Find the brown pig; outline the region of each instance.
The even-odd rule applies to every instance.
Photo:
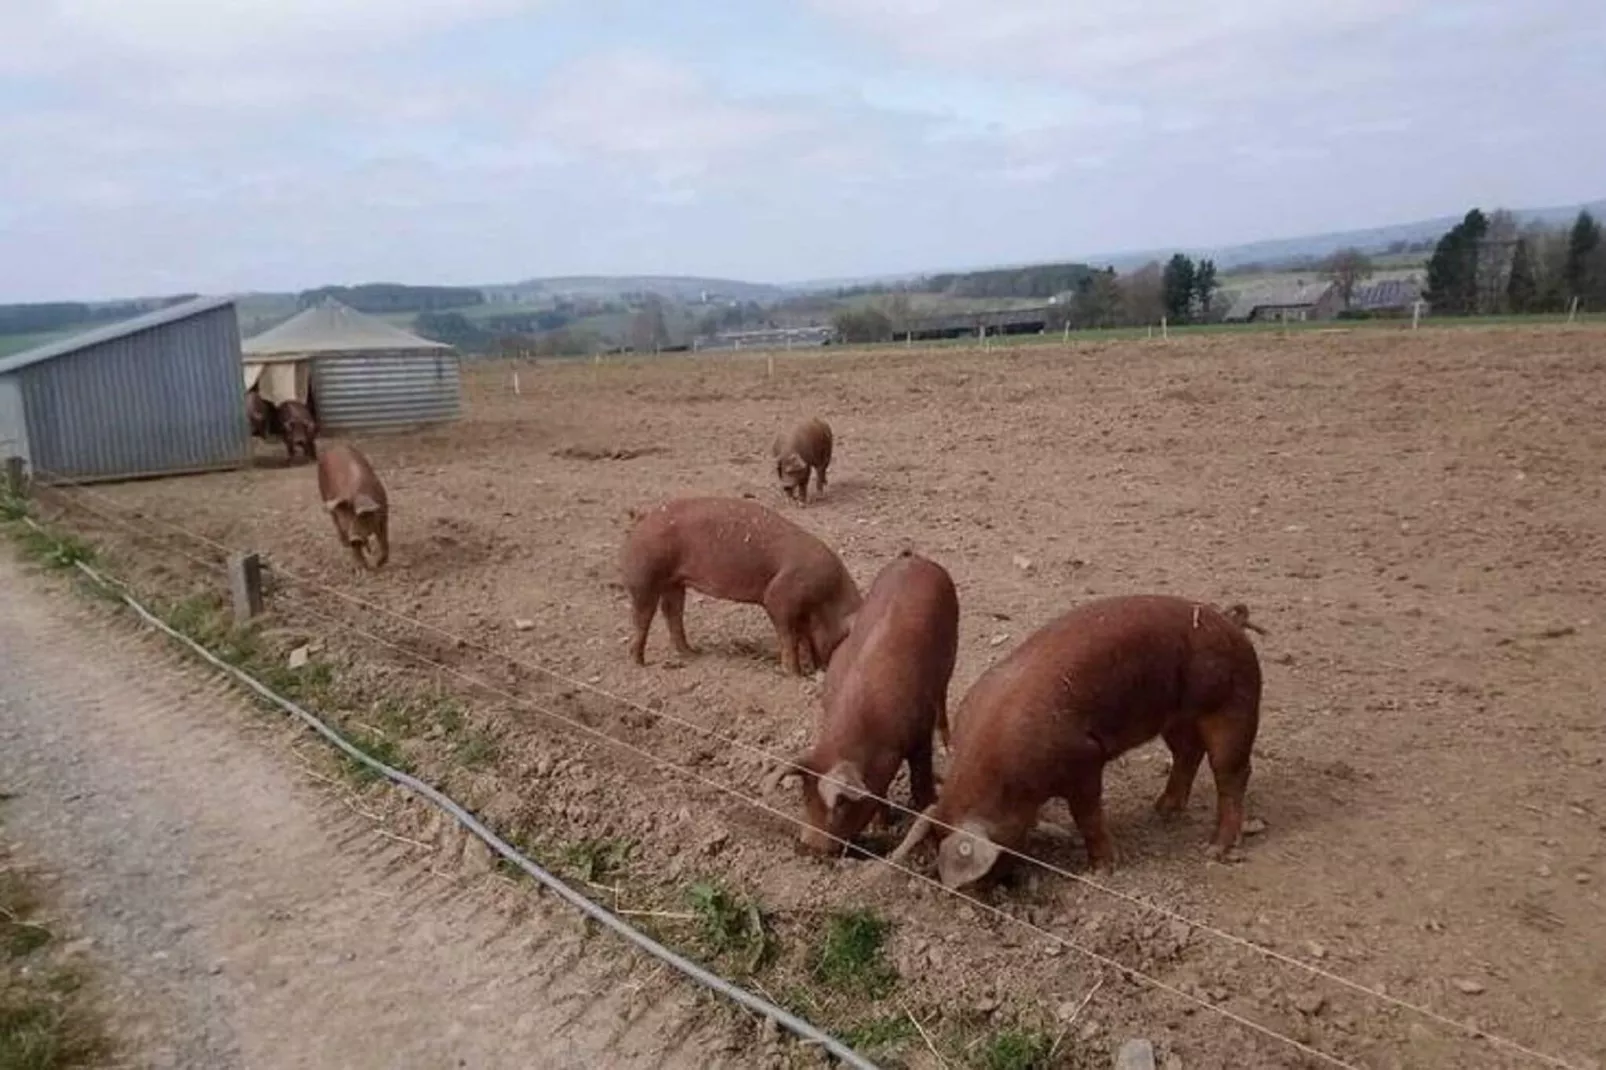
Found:
[[[947,691],[957,653],[959,600],[950,575],[937,563],[906,550],[879,573],[867,593],[850,632],[829,662],[823,692],[824,711],[815,745],[785,766],[779,779],[800,778],[807,824],[800,834],[804,847],[822,853],[836,853],[885,808],[882,802],[901,764],[908,762],[913,808],[921,811],[936,799],[932,765],[933,727],[941,725],[945,736]]]
[[[783,669],[801,675],[801,652],[806,650],[816,667],[824,668],[848,630],[862,599],[854,580],[835,553],[815,536],[756,502],[732,498],[698,497],[668,500],[638,514],[621,551],[621,572],[633,609],[632,659],[643,665],[646,640],[657,609],[662,609],[674,647],[685,656],[695,653],[685,637],[683,614],[687,587],[716,598],[764,606],[777,632]]]
[[[772,446],[772,453],[776,460],[776,475],[785,494],[802,505],[807,502],[809,478],[812,470],[815,474],[818,494],[823,494],[827,483],[826,472],[831,462],[833,447],[833,435],[829,426],[820,418],[812,418],[794,427],[789,433],[777,437]]]
[[[348,546],[359,565],[376,570],[388,561],[388,501],[385,489],[366,457],[350,444],[338,443],[325,449],[317,459],[319,490],[326,510],[330,513],[340,538]],[[371,559],[367,552],[371,542],[375,551]]]
[[[890,859],[900,861],[933,830],[940,839],[937,869],[945,886],[960,887],[984,877],[1005,850],[1020,850],[1044,803],[1057,796],[1066,800],[1094,868],[1112,868],[1116,856],[1102,814],[1102,772],[1108,761],[1160,735],[1174,756],[1169,778],[1154,807],[1164,815],[1184,810],[1200,762],[1208,754],[1217,789],[1217,820],[1209,854],[1220,859],[1239,840],[1262,690],[1259,657],[1244,630],[1248,611],[1225,613],[1207,604],[1158,594],[1102,598],[1082,605],[1048,623],[980,677],[966,695],[954,719],[953,749],[941,798],[920,817]]]
[[[277,414],[272,403],[263,398],[258,390],[254,388],[246,393],[246,408],[250,431],[253,437],[265,439],[278,432]]]
[[[277,417],[281,434],[287,450],[287,456],[293,460],[298,449],[309,459],[315,459],[317,455],[316,439],[318,432],[317,421],[306,404],[296,400],[289,400],[280,403],[277,408]]]

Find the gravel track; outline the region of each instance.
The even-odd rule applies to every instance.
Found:
[[[20,856],[48,875],[61,927],[100,969],[125,1064],[144,1067],[268,1068],[718,1066],[730,1036],[691,1005],[697,993],[665,978],[656,963],[584,932],[574,916],[521,892],[533,905],[516,924],[496,903],[489,878],[446,872],[295,772],[288,746],[302,734],[252,712],[232,688],[125,624],[117,624],[33,577],[6,550],[0,557],[0,789],[9,792],[7,832],[20,841]]]

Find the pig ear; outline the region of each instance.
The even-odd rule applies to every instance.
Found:
[[[809,752],[803,752],[793,756],[785,763],[777,762],[772,770],[763,780],[761,786],[766,793],[771,792],[789,781],[795,781],[807,774],[813,774],[813,770],[808,766]]]
[[[851,762],[843,761],[836,764],[820,779],[818,789],[822,801],[828,809],[834,809],[841,802],[852,803],[870,794],[857,767]]]
[[[353,500],[353,507],[358,516],[378,512],[380,508],[376,500],[366,493],[358,493]]]
[[[323,502],[324,508],[331,513],[337,510],[341,505],[345,504],[345,499],[339,498],[326,500]]]
[[[967,823],[944,842],[939,852],[938,868],[942,883],[948,888],[957,888],[978,881],[992,868],[1001,853],[999,848],[979,826]]]
[[[932,804],[918,816],[904,839],[887,857],[887,861],[895,865],[902,865],[913,849],[929,836],[932,829],[931,821],[936,809],[936,804]]]

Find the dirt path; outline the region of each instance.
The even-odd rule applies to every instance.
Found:
[[[300,781],[280,751],[291,730],[249,712],[225,684],[176,660],[130,627],[115,626],[30,577],[6,550],[0,560],[0,789],[10,793],[8,828],[26,859],[54,875],[65,924],[80,931],[108,984],[115,1027],[135,1066],[230,1068],[711,1066],[721,1038],[696,1021],[689,989],[669,984],[653,965],[600,936],[590,938],[558,907],[541,904],[516,924],[459,876],[433,874],[357,817]]]

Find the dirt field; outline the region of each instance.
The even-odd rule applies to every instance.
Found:
[[[106,487],[95,493],[466,637],[783,755],[806,743],[818,704],[815,683],[782,677],[762,610],[690,598],[687,627],[702,656],[681,665],[656,623],[643,670],[627,661],[628,609],[614,565],[628,507],[679,493],[751,494],[797,518],[838,550],[862,586],[904,545],[934,557],[954,574],[963,607],[953,706],[983,668],[1056,613],[1089,596],[1148,590],[1251,605],[1267,686],[1249,810],[1263,825],[1237,865],[1207,866],[1202,857],[1215,799],[1203,770],[1186,821],[1165,826],[1148,811],[1169,764],[1158,742],[1121,760],[1106,773],[1106,806],[1123,865],[1106,884],[1549,1055],[1575,1068],[1606,1061],[1606,675],[1605,330],[1559,329],[1326,332],[1009,350],[777,355],[771,377],[762,356],[522,368],[516,397],[505,365],[474,369],[460,426],[364,442],[393,500],[393,562],[377,577],[355,572],[321,509],[310,466]],[[794,851],[794,829],[776,817],[557,727],[525,708],[480,701],[472,715],[500,735],[501,760],[476,773],[454,768],[426,738],[405,742],[417,764],[528,838],[624,837],[636,842],[631,879],[667,889],[708,872],[758,896],[786,938],[805,942],[827,910],[868,905],[895,923],[889,954],[905,979],[883,1008],[943,1009],[943,1022],[1023,1020],[1058,1036],[1070,1065],[1105,1066],[1121,1039],[1144,1035],[1187,1070],[1324,1064],[869,861],[822,864]],[[1548,1065],[1046,873],[981,893],[1008,912],[1355,1066],[1432,1068]],[[704,777],[759,795],[760,766],[691,732],[319,597],[313,603],[631,741]],[[777,428],[811,412],[831,421],[838,443],[827,497],[800,513],[774,489],[768,447]],[[332,655],[394,687],[416,680],[397,658],[324,626]],[[199,573],[149,540],[137,548],[143,583],[175,591]],[[280,583],[271,604],[287,628],[308,629],[302,593]],[[1037,837],[1033,853],[1081,873],[1081,844]],[[764,800],[797,813],[795,790]],[[917,1040],[904,1049],[911,1066],[928,1057]]]

